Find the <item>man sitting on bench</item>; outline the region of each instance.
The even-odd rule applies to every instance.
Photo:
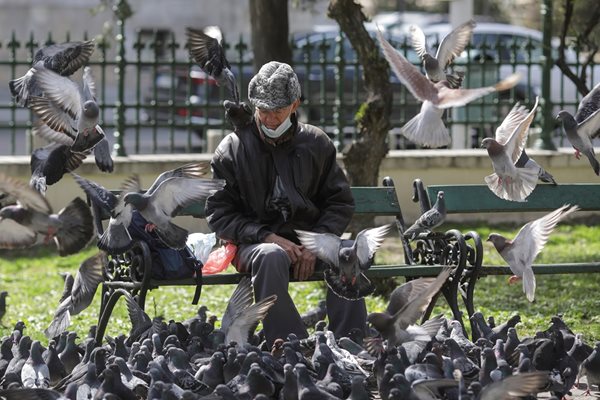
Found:
[[[291,332],[304,339],[308,335],[288,290],[290,275],[299,280],[304,280],[311,276],[319,262],[314,255],[300,245],[294,230],[298,229],[342,235],[354,212],[354,204],[348,180],[337,163],[335,146],[321,129],[298,121],[295,113],[300,103],[300,86],[297,76],[289,65],[278,62],[269,62],[262,67],[249,83],[248,92],[249,101],[255,108],[255,113],[250,123],[225,137],[216,150],[212,162],[214,178],[226,179],[226,186],[207,199],[206,206],[207,223],[220,239],[235,243],[239,247],[233,263],[239,271],[251,271],[256,302],[276,293],[277,301],[263,321],[264,332],[269,346],[278,338],[285,339]],[[329,328],[338,337],[347,335],[352,328],[364,329],[366,322],[366,307],[364,299],[353,301],[342,299],[328,289],[326,296]]]

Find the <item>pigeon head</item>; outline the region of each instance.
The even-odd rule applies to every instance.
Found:
[[[576,120],[575,119],[572,114],[571,115],[568,111],[562,110],[561,110],[556,117],[556,120],[561,121],[565,129],[571,129],[576,128],[577,124]]]
[[[484,138],[481,143],[481,148],[483,148],[487,149],[489,155],[490,154],[496,154],[501,152],[502,150],[502,145],[501,145],[493,138]]]
[[[1,209],[0,210],[0,220],[5,219],[11,219],[17,222],[22,223],[25,219],[28,214],[27,210],[21,206],[13,205],[11,206],[7,206]]]
[[[379,313],[373,312],[375,313],[370,313],[367,317],[367,322],[369,322],[376,330],[380,332],[386,328],[390,323],[391,322],[391,318],[388,314],[384,313]]]
[[[124,197],[123,200],[126,205],[129,204],[135,208],[135,209],[142,210],[146,207],[148,201],[146,197],[144,197],[142,193],[129,192],[131,193],[127,193]]]
[[[92,100],[89,100],[83,103],[83,114],[84,114],[86,118],[97,118],[99,115],[99,108],[96,102]]]
[[[498,252],[500,252],[505,248],[508,243],[508,240],[500,234],[493,233],[488,236],[488,237],[487,241],[491,242],[494,246]]]

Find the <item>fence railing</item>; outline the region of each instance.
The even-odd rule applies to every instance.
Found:
[[[207,151],[212,138],[218,138],[230,129],[221,104],[227,93],[189,60],[184,39],[161,31],[136,33],[133,38],[126,37],[122,22],[117,42],[112,48],[100,42],[90,61],[97,86],[101,124],[118,154],[193,152]],[[489,95],[467,106],[446,111],[444,118],[453,138],[453,147],[465,148],[478,146],[482,137],[491,135],[516,101],[532,106],[535,96],[541,94],[543,76],[550,76],[550,96],[543,99],[543,106],[556,111],[565,107],[573,111],[580,97],[571,83],[552,62],[544,63],[542,39],[531,37],[487,34],[478,38],[456,62],[456,68],[466,71],[464,87],[474,87],[491,84],[515,71],[521,72],[523,78],[520,84],[508,92]],[[294,67],[300,79],[304,100],[300,109],[301,119],[322,127],[336,142],[340,148],[355,138],[358,131],[354,117],[366,96],[361,79],[362,70],[348,41],[338,31],[293,36],[292,40]],[[87,33],[79,37],[68,36],[58,40],[50,34],[44,39],[33,38],[19,39],[13,34],[9,40],[0,43],[0,76],[6,83],[0,93],[0,155],[27,154],[39,144],[29,133],[36,117],[33,113],[14,104],[8,90],[7,80],[23,75],[30,67],[33,56],[39,47],[56,42],[88,39]],[[419,111],[420,105],[392,74],[390,80],[394,94],[391,122],[390,148],[411,148],[415,146],[400,135],[400,128]],[[240,40],[224,44],[237,79],[242,97],[246,99],[247,85],[253,74],[250,44]],[[406,38],[388,35],[391,43],[416,65],[420,63]],[[574,53],[570,63],[575,70],[580,69],[578,53]],[[592,83],[600,77],[592,66],[590,78]],[[539,112],[533,127],[539,131],[541,115]],[[81,80],[77,74],[72,79]]]

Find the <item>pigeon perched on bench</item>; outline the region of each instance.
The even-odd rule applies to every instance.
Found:
[[[433,207],[425,212],[404,232],[404,236],[410,240],[414,240],[416,238],[422,233],[428,233],[443,223],[446,217],[446,210],[444,196],[444,191],[438,191],[436,198],[436,202]]]
[[[303,246],[328,265],[325,271],[325,279],[330,288],[341,297],[349,299],[357,299],[371,293],[374,288],[364,272],[370,268],[374,254],[381,245],[392,225],[387,225],[363,230],[358,233],[355,239],[345,241],[335,234],[327,233],[318,233],[301,230],[296,230],[298,238]]]

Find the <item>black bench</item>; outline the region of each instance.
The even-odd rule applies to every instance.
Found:
[[[481,264],[482,256],[482,242],[474,231],[463,235],[455,229],[444,233],[434,233],[418,238],[410,243],[403,237],[405,226],[395,187],[391,178],[387,177],[383,179],[383,185],[378,187],[351,187],[355,202],[355,215],[393,217],[404,249],[404,263],[385,265],[375,264],[365,274],[370,278],[390,278],[403,276],[408,279],[437,276],[445,265],[456,266],[451,278],[441,291],[450,306],[454,318],[462,322],[462,314],[459,310],[458,299],[459,285],[464,285],[465,294],[463,297],[470,315],[473,308],[473,283],[469,284],[477,275],[475,272]],[[104,268],[100,312],[96,335],[97,344],[101,343],[112,311],[120,296],[127,293],[135,297],[140,307],[144,308],[147,291],[163,286],[198,285],[195,278],[171,280],[156,280],[151,277],[152,259],[148,245],[143,241],[135,241],[133,247],[123,254],[110,256],[108,264]],[[222,273],[202,276],[202,285],[229,284],[237,284],[246,273]],[[109,215],[91,204],[98,237],[103,233],[103,221],[109,220]],[[195,203],[179,214],[199,218],[204,218],[204,203]],[[323,279],[322,274],[314,274],[307,281],[318,281]],[[431,303],[429,310],[425,314],[424,319],[428,318],[435,302]]]

